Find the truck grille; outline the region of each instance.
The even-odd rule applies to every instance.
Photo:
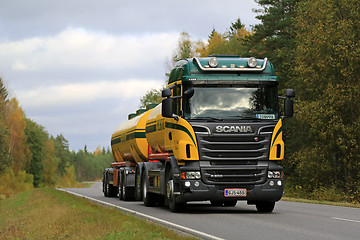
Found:
[[[210,127],[208,131],[201,131],[195,129],[198,145],[202,178],[205,184],[213,184],[219,186],[224,186],[228,185],[250,187],[256,184],[261,184],[266,182],[268,165],[270,142],[274,126],[259,127],[255,134],[246,134],[242,133],[236,134],[217,134],[211,131]]]
[[[230,168],[223,166],[222,167],[212,168],[202,168],[203,181],[208,184],[226,184],[230,185],[235,184],[247,185],[260,184],[266,182],[266,178],[267,168],[261,168],[254,166],[255,167],[249,166],[250,167],[245,166],[241,167],[241,166]]]
[[[200,156],[200,160],[207,160],[211,161],[213,165],[219,165],[218,161],[236,161],[238,165],[240,163],[237,161],[244,161],[255,162],[261,160],[268,160],[268,152],[270,139],[271,135],[265,136],[264,135],[258,136],[255,141],[255,136],[208,136],[210,135],[204,136],[198,133],[198,137]]]

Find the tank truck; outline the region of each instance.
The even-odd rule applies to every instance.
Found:
[[[145,206],[156,206],[167,205],[172,212],[181,211],[190,201],[208,201],[215,206],[235,206],[238,201],[244,201],[255,206],[259,212],[272,212],[276,202],[281,199],[283,192],[283,168],[279,163],[284,159],[283,120],[293,116],[293,99],[295,92],[291,89],[286,89],[286,97],[278,96],[278,78],[273,65],[268,59],[244,58],[229,55],[187,59],[178,61],[170,74],[167,88],[162,91],[163,103],[150,105],[145,109],[140,109],[134,114],[129,114],[129,120],[120,125],[112,135],[111,144],[114,161],[110,168],[105,169],[103,177],[103,192],[106,197],[118,197],[122,200],[142,200]]]

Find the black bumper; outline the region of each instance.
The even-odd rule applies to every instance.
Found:
[[[220,187],[213,185],[204,184],[201,180],[180,180],[179,184],[180,186],[180,193],[177,197],[177,202],[202,201],[208,201],[206,200],[215,201],[241,200],[252,201],[279,201],[283,194],[283,179],[270,179],[263,184],[259,184],[254,186],[248,187],[228,186],[224,187],[223,185]],[[238,197],[225,197],[224,189],[246,189],[246,196]],[[186,187],[184,182],[190,182],[190,187]]]

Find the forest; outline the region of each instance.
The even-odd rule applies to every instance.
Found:
[[[194,56],[208,56],[214,54],[233,54],[246,57],[268,58],[275,66],[279,80],[279,95],[284,95],[286,89],[291,88],[296,91],[295,106],[295,113],[293,118],[285,120],[284,128],[286,150],[285,159],[282,163],[285,169],[286,187],[285,194],[288,196],[333,201],[360,202],[360,108],[360,41],[360,2],[356,0],[256,0],[260,8],[255,10],[260,23],[247,30],[241,21],[240,15],[223,34],[214,29],[209,35],[207,42],[192,39],[189,33],[180,34],[178,45],[172,56],[173,61]],[[101,170],[110,164],[112,158],[110,150],[99,147],[95,152],[91,153],[85,148],[77,152],[70,151],[68,141],[60,134],[54,137],[49,135],[44,127],[27,118],[18,102],[15,98],[9,99],[7,90],[0,77],[0,183],[0,194],[9,195],[13,192],[35,187],[48,186],[69,186],[80,180],[92,180],[101,176]],[[152,89],[140,100],[142,105],[159,100],[160,90]]]
[[[113,161],[110,149],[100,148],[100,146],[92,153],[87,151],[86,144],[84,150],[74,151],[70,151],[68,142],[61,133],[55,137],[49,135],[45,128],[34,121],[26,117],[16,98],[8,99],[8,91],[4,85],[3,81],[0,77],[0,184],[0,198],[8,197],[15,193],[38,187],[67,187],[76,186],[77,182],[85,180],[93,180],[101,178],[102,170]]]

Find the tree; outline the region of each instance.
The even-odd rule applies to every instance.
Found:
[[[153,89],[149,89],[145,94],[145,95],[140,98],[140,108],[144,108],[149,104],[157,103],[161,103],[162,97],[162,91],[160,88],[159,90]]]
[[[246,39],[246,43],[249,54],[255,57],[262,58],[266,57],[270,59],[276,68],[278,76],[280,80],[280,88],[283,89],[289,85],[291,86],[290,80],[293,79],[295,74],[294,69],[294,59],[295,55],[294,50],[296,46],[295,37],[296,37],[295,26],[295,20],[297,3],[301,0],[257,0],[256,2],[262,7],[254,12],[259,14],[256,18],[260,20],[260,24],[255,25],[253,29],[254,33]]]
[[[234,23],[231,23],[230,29],[222,35],[214,29],[212,31],[206,44],[200,41],[197,44],[196,51],[200,56],[221,55],[238,55],[244,57],[248,56],[248,49],[244,44],[245,38],[252,34],[245,29],[245,25],[242,24],[239,17]]]
[[[8,128],[6,122],[5,116],[6,110],[6,104],[8,100],[8,93],[6,88],[4,85],[2,78],[0,76],[0,174],[4,172],[6,168],[8,168],[9,167],[11,163],[8,159],[8,150],[9,152],[7,140],[8,136]]]
[[[179,37],[177,49],[175,50],[173,54],[172,61],[174,63],[181,59],[184,59],[193,57],[195,54],[194,43],[193,43],[189,34],[185,32],[182,32]]]
[[[44,165],[46,155],[45,146],[46,142],[48,138],[48,134],[43,127],[39,125],[35,122],[29,119],[26,119],[26,126],[25,133],[27,137],[27,144],[29,147],[32,156],[30,164],[30,172],[34,177],[34,186],[39,187],[43,183]]]
[[[64,175],[66,172],[66,168],[70,162],[70,157],[69,144],[68,142],[62,134],[60,134],[55,137],[51,137],[52,143],[53,141],[54,147],[55,149],[54,154],[59,161],[58,160],[57,170],[60,175]]]
[[[309,193],[313,192],[320,188],[334,188],[351,201],[360,201],[360,184],[358,180],[360,176],[360,166],[359,162],[360,156],[360,104],[358,100],[360,96],[360,46],[359,42],[360,32],[360,3],[356,0],[307,0],[299,4],[296,17],[297,27],[296,68],[297,80],[293,80],[297,87],[297,106],[298,112],[294,120],[294,125],[291,130],[295,136],[291,143],[293,152],[286,164],[292,171],[290,175],[293,181]]]
[[[17,100],[14,98],[7,102],[7,114],[6,112],[7,123],[9,130],[8,140],[9,152],[9,160],[11,163],[12,168],[15,173],[20,170],[28,170],[29,162],[30,164],[31,154],[26,141],[25,129],[26,127],[25,117],[24,113],[19,105]]]

